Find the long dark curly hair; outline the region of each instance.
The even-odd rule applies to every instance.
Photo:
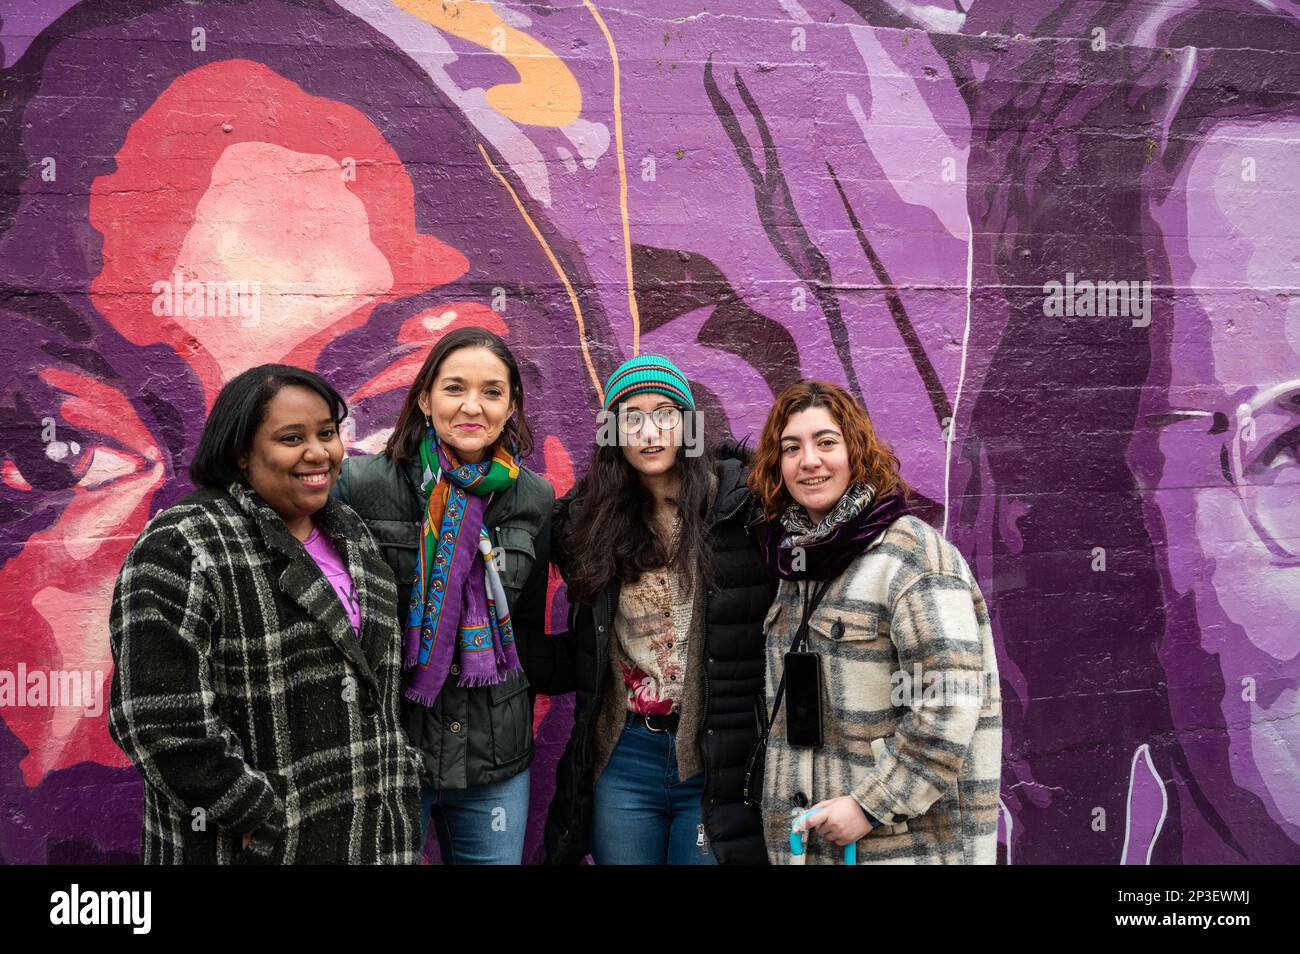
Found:
[[[596,444],[585,476],[578,482],[570,508],[564,540],[567,592],[570,602],[589,603],[610,582],[632,583],[646,571],[668,566],[692,588],[697,581],[710,588],[712,580],[711,548],[707,539],[711,481],[714,473],[714,458],[706,444],[698,456],[690,457],[681,446],[672,472],[681,480],[674,501],[682,517],[676,547],[670,554],[653,525],[653,497],[618,446]]]

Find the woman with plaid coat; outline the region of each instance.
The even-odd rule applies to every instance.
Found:
[[[770,413],[751,470],[750,485],[763,504],[767,522],[764,559],[779,578],[778,594],[764,624],[767,643],[767,712],[771,712],[762,790],[764,826],[771,863],[990,864],[995,862],[1001,749],[1001,716],[996,659],[986,604],[961,554],[929,525],[909,513],[898,460],[877,436],[863,408],[841,388],[823,382],[800,381],[783,391]]]
[[[237,376],[218,395],[190,469],[199,491],[154,517],[128,554],[114,592],[109,633],[115,665],[111,688],[109,730],[146,780],[141,859],[146,863],[417,863],[419,850],[418,759],[398,721],[400,662],[395,583],[369,532],[352,510],[328,497],[344,454],[336,426],[347,411],[336,391],[313,373],[281,365],[266,365]]]

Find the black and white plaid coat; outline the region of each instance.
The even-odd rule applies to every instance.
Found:
[[[141,859],[146,863],[417,863],[419,854],[418,753],[408,745],[398,718],[400,650],[394,579],[368,531],[351,509],[331,499],[314,518],[334,542],[353,579],[361,610],[362,630],[358,639],[337,595],[310,555],[273,510],[248,487],[233,483],[228,491],[202,490],[154,517],[128,554],[115,586],[110,623],[113,671],[109,731],[146,779]],[[245,832],[253,833],[248,848],[239,850]]]

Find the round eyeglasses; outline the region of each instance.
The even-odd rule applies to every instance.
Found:
[[[1210,418],[1209,435],[1230,434],[1220,450],[1220,469],[1225,479],[1233,488],[1246,518],[1258,538],[1276,561],[1285,565],[1300,565],[1300,378],[1261,390],[1251,401],[1238,404],[1231,415],[1222,411],[1179,409],[1146,417],[1149,424],[1160,427],[1183,421]]]
[[[626,434],[632,434],[641,431],[647,418],[652,421],[659,430],[670,430],[676,427],[681,423],[682,417],[681,410],[674,406],[664,406],[649,412],[631,408],[624,408],[619,415],[620,429]]]

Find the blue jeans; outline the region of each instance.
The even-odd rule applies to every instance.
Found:
[[[642,722],[629,720],[609,761],[595,785],[591,852],[597,865],[717,864],[702,823],[701,804],[705,775],[701,772],[689,780],[680,780],[676,767],[676,734],[650,730]]]
[[[522,863],[530,796],[530,771],[526,770],[508,780],[457,790],[421,790],[421,845],[426,839],[431,817],[434,823],[444,864],[464,865],[518,865]]]

